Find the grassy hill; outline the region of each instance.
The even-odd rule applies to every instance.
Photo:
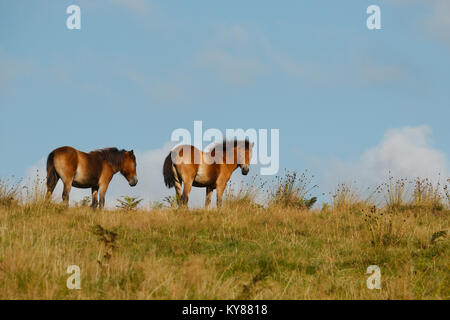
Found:
[[[346,192],[324,209],[309,209],[305,207],[274,203],[264,206],[257,205],[247,198],[230,199],[222,209],[200,210],[165,208],[146,210],[128,210],[94,211],[87,207],[66,208],[57,204],[46,204],[40,200],[16,201],[3,186],[0,201],[0,299],[450,299],[449,241],[447,234],[449,227],[449,209],[445,206],[404,204],[399,207],[388,203],[382,209],[354,199]],[[69,265],[78,265],[81,270],[81,290],[68,290],[66,284]],[[366,281],[369,276],[366,271],[370,265],[378,265],[381,271],[381,289],[368,290]]]

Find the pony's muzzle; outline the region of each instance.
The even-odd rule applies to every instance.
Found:
[[[129,180],[129,185],[132,187],[136,186],[138,182],[138,180],[136,176],[135,176]]]
[[[241,171],[243,175],[247,175],[249,171],[249,166],[247,165],[245,165],[241,167]]]

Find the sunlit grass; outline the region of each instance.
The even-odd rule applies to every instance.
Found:
[[[416,198],[405,195],[402,209],[388,205],[377,207],[356,197],[341,206],[330,205],[327,210],[290,206],[255,205],[255,190],[244,187],[236,189],[223,208],[210,210],[161,207],[150,210],[114,210],[94,211],[84,205],[67,209],[59,204],[44,204],[38,194],[26,201],[20,199],[0,203],[0,299],[450,299],[449,244],[448,237],[449,215],[444,190],[442,196],[443,209],[435,210],[435,204],[416,206],[412,205]],[[366,270],[369,265],[378,265],[381,270],[381,290],[369,290],[366,286]],[[66,286],[68,265],[78,265],[81,269],[81,290],[69,290]]]

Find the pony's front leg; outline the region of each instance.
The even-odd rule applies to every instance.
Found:
[[[98,204],[98,193],[99,187],[92,187],[92,203],[91,208],[95,210],[97,208]]]
[[[218,184],[216,188],[217,203],[217,207],[221,207],[222,205],[223,194],[225,190],[226,186],[226,182],[225,184]]]
[[[103,209],[105,202],[105,196],[110,182],[113,176],[113,172],[107,170],[106,172],[105,170],[99,180],[99,209]]]
[[[223,194],[226,188],[226,186],[230,178],[231,174],[232,173],[227,173],[229,174],[226,174],[219,176],[216,182],[217,203],[217,207],[219,207],[223,204],[222,203]]]
[[[105,201],[105,197],[108,186],[101,186],[99,189],[99,208],[102,209],[104,208]]]

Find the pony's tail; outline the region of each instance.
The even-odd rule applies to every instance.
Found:
[[[47,187],[50,192],[52,192],[55,187],[57,182],[58,182],[59,177],[56,171],[54,164],[54,152],[51,152],[48,157],[47,160]]]
[[[175,186],[176,179],[175,178],[173,167],[173,162],[171,156],[171,151],[166,158],[164,162],[163,168],[163,172],[164,180],[166,187],[171,188]]]

